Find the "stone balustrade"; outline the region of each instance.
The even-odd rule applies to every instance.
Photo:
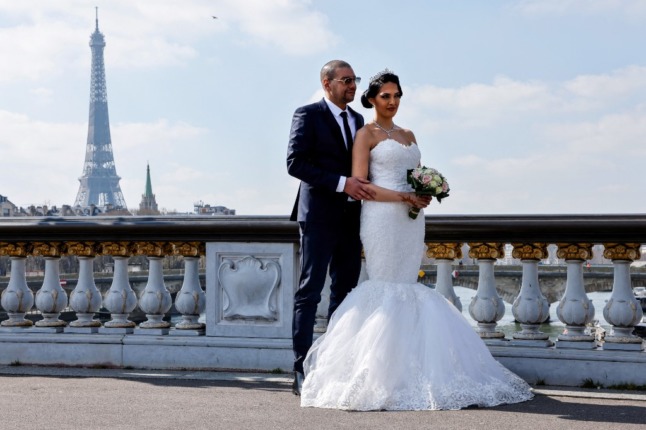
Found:
[[[298,231],[296,225],[283,217],[233,217],[209,219],[202,217],[171,217],[149,218],[130,217],[126,218],[19,218],[0,221],[0,255],[11,259],[10,279],[0,299],[0,304],[9,318],[0,323],[0,363],[126,366],[141,368],[250,369],[291,368],[291,327],[292,299],[298,276]],[[646,374],[637,370],[646,364],[642,339],[633,333],[643,316],[641,306],[632,293],[629,264],[640,257],[641,244],[646,243],[646,216],[544,216],[427,216],[427,255],[437,266],[436,290],[461,311],[464,305],[477,324],[476,330],[498,360],[531,382],[575,385],[587,379],[603,382],[646,384]],[[548,244],[557,244],[559,257],[567,264],[567,283],[556,312],[565,329],[553,342],[539,327],[549,317],[548,304],[539,287],[539,262],[546,257]],[[522,262],[522,281],[511,311],[522,329],[508,338],[496,325],[505,314],[504,304],[496,289],[495,262],[504,256],[504,244],[513,246],[513,256]],[[591,258],[592,245],[604,244],[604,257],[613,261],[614,281],[611,297],[603,309],[595,309],[583,286],[583,263]],[[469,257],[477,261],[479,275],[476,295],[469,304],[462,304],[453,289],[451,271],[464,243],[469,244]],[[174,302],[165,284],[162,261],[165,256],[181,256],[184,261],[184,280]],[[145,256],[149,263],[148,282],[138,298],[129,283],[127,261],[134,256]],[[103,296],[95,285],[93,263],[97,256],[111,256],[114,262],[113,282]],[[60,282],[59,263],[62,256],[74,256],[79,262],[78,282],[68,297]],[[45,258],[43,284],[34,294],[26,282],[26,260],[32,255]],[[601,344],[587,329],[590,322],[601,313],[613,329]],[[164,318],[173,304],[182,319],[173,325]],[[138,324],[128,319],[137,306],[146,314],[146,320]],[[200,285],[198,266],[202,258],[206,267],[206,286]],[[59,317],[65,309],[75,311],[76,319],[68,324]],[[104,323],[94,317],[100,309],[109,311],[110,319]],[[34,310],[42,317],[34,322],[24,316]]]

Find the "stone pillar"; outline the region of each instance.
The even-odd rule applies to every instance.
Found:
[[[111,314],[111,318],[99,331],[102,333],[117,333],[128,334],[133,333],[136,324],[128,319],[129,314],[134,310],[137,305],[137,297],[130,284],[128,274],[128,260],[132,252],[132,245],[128,242],[107,242],[101,244],[103,255],[111,255],[114,261],[114,266],[113,281],[110,288],[106,294],[104,301],[104,306]]]
[[[204,243],[196,242],[173,243],[173,253],[177,255],[182,255],[184,259],[184,278],[182,286],[175,299],[175,307],[182,315],[182,320],[175,325],[175,329],[170,333],[176,335],[205,335],[205,323],[198,322],[200,315],[205,311],[206,296],[200,284],[198,267],[200,259],[200,255],[204,255],[205,251],[205,247]]]
[[[427,243],[427,250],[426,254],[428,258],[432,258],[436,260],[437,272],[437,280],[435,290],[441,294],[461,312],[462,306],[460,299],[455,293],[451,273],[453,260],[462,258],[462,243]]]
[[[147,321],[141,323],[135,331],[136,334],[161,335],[169,334],[171,323],[163,320],[163,318],[170,309],[172,305],[172,298],[164,283],[163,270],[162,264],[164,256],[172,253],[172,248],[170,244],[162,242],[142,242],[135,245],[136,254],[141,255],[146,255],[149,261],[149,270],[148,281],[139,299],[139,307],[146,313]]]
[[[640,243],[605,243],[604,257],[612,260],[614,267],[614,279],[612,293],[603,310],[604,319],[612,325],[612,332],[609,336],[605,336],[603,350],[632,350],[639,351],[643,350],[642,339],[633,334],[634,326],[641,321],[643,314],[640,302],[635,298],[632,288],[630,274],[630,263],[640,257]]]
[[[504,244],[500,243],[469,243],[470,248],[469,252],[469,256],[477,260],[479,267],[479,278],[477,291],[469,306],[469,312],[473,319],[477,321],[477,327],[476,331],[482,339],[504,339],[504,333],[496,329],[497,323],[504,315],[505,311],[504,302],[498,294],[496,289],[493,265],[498,258],[504,257]]]
[[[26,312],[30,311],[34,303],[34,296],[32,291],[28,287],[26,280],[26,257],[31,251],[31,247],[28,243],[0,243],[0,255],[9,256],[11,260],[11,276],[7,288],[2,292],[0,302],[4,310],[6,311],[9,319],[1,322],[1,327],[12,327],[23,328],[32,326],[33,322],[24,318]]]
[[[592,257],[592,243],[559,243],[557,254],[559,258],[565,259],[567,268],[566,290],[557,307],[557,315],[560,321],[566,325],[566,329],[558,338],[557,347],[583,349],[591,349],[596,347],[595,336],[585,333],[586,325],[592,321],[595,313],[594,306],[587,296],[584,288],[583,275],[583,263]]]
[[[62,247],[62,243],[52,243],[36,242],[34,246],[33,254],[44,256],[45,260],[45,274],[42,286],[37,292],[35,301],[37,309],[41,312],[43,319],[36,322],[35,325],[39,327],[38,331],[55,332],[55,333],[62,332],[67,323],[59,319],[60,313],[67,306],[68,302],[67,294],[60,284],[60,270],[59,265]]]
[[[549,336],[539,330],[540,325],[549,318],[549,303],[540,290],[538,278],[538,262],[547,257],[547,245],[543,243],[513,243],[512,257],[521,260],[523,272],[520,292],[513,304],[512,309],[515,320],[520,323],[522,331],[513,334],[514,340],[529,341],[534,342],[523,342],[523,344],[541,346],[550,346]]]
[[[96,286],[94,280],[94,269],[93,265],[97,250],[97,245],[93,242],[69,242],[67,245],[67,254],[76,255],[79,261],[79,275],[77,285],[71,293],[69,303],[71,308],[76,312],[77,320],[71,322],[64,332],[77,333],[96,333],[101,325],[101,321],[93,319],[94,314],[100,310],[102,302],[102,297],[100,292]]]

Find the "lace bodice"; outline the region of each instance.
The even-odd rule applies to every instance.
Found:
[[[370,154],[370,164],[369,179],[375,184],[385,188],[400,191],[413,191],[406,180],[406,171],[419,165],[421,155],[418,147],[415,143],[408,146],[403,145],[393,139],[386,139],[373,148]]]

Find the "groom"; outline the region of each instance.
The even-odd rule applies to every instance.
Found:
[[[303,361],[313,341],[313,330],[317,308],[328,270],[331,279],[328,318],[358,281],[361,265],[361,244],[359,236],[359,219],[362,201],[374,198],[365,186],[368,182],[351,176],[352,162],[351,158],[354,135],[364,124],[363,117],[347,106],[354,98],[359,81],[350,65],[346,61],[334,60],[324,64],[319,76],[326,96],[320,101],[297,109],[293,117],[287,154],[287,169],[289,174],[301,180],[294,208],[290,220],[298,221],[300,236],[300,276],[298,288],[295,294],[293,319],[294,381],[293,390],[295,395],[300,395],[301,385],[304,378]]]

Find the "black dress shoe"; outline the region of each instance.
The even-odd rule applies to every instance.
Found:
[[[294,373],[294,379],[292,387],[292,391],[294,395],[300,396],[301,394],[302,386],[304,378],[304,377],[303,373],[296,371]]]

